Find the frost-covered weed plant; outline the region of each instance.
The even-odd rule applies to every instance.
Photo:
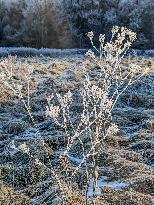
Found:
[[[74,94],[69,91],[63,97],[59,94],[53,95],[48,99],[48,103],[47,114],[54,119],[56,123],[64,129],[67,136],[67,146],[65,151],[61,155],[61,157],[64,162],[64,169],[67,174],[68,168],[67,164],[70,160],[72,146],[75,150],[75,146],[79,143],[81,147],[81,157],[80,162],[74,169],[69,176],[71,178],[75,177],[79,170],[85,170],[86,180],[87,180],[86,187],[86,198],[88,198],[88,191],[90,176],[92,173],[93,181],[93,200],[94,200],[97,187],[98,170],[97,157],[104,145],[104,141],[107,137],[115,135],[119,132],[119,128],[113,121],[112,116],[112,112],[121,94],[132,84],[148,71],[146,70],[142,70],[140,66],[134,64],[130,64],[129,67],[122,67],[121,62],[127,51],[136,39],[136,34],[130,30],[124,27],[120,28],[116,26],[112,28],[112,37],[110,42],[105,43],[105,35],[101,34],[99,35],[100,49],[96,48],[93,42],[94,32],[90,32],[86,35],[89,37],[93,50],[89,50],[86,54],[94,63],[98,67],[101,69],[96,83],[94,85],[90,77],[90,71],[85,68],[85,80],[80,91],[80,95],[82,99],[83,109],[81,114],[79,123],[75,123],[75,126],[71,121],[71,116],[70,109]],[[52,101],[55,96],[60,104],[55,106]],[[85,138],[88,138],[90,142],[88,146],[84,145]],[[88,164],[89,160],[91,164],[89,168]],[[97,57],[96,53],[100,55]]]
[[[98,49],[93,42],[94,35],[92,31],[87,34],[93,47],[85,54],[98,70],[97,77],[94,82],[91,77],[91,70],[83,66],[84,79],[80,89],[78,98],[80,98],[82,103],[82,111],[78,113],[71,107],[74,102],[74,93],[70,91],[64,94],[54,93],[46,98],[48,103],[46,111],[46,115],[52,118],[57,126],[64,130],[66,137],[66,145],[64,145],[64,149],[59,152],[59,165],[50,168],[42,161],[31,153],[26,144],[20,145],[19,149],[28,154],[35,162],[38,165],[49,170],[58,186],[57,189],[61,194],[59,199],[62,204],[74,203],[71,198],[75,184],[76,176],[82,175],[85,182],[81,190],[85,197],[85,205],[90,203],[94,204],[97,197],[97,180],[99,176],[99,172],[98,157],[105,145],[105,141],[108,137],[116,135],[119,131],[118,126],[113,122],[112,112],[119,98],[126,89],[145,74],[148,70],[143,70],[140,66],[130,63],[128,67],[124,67],[121,62],[129,48],[136,39],[136,34],[130,30],[124,27],[120,28],[116,26],[112,27],[112,36],[110,41],[106,43],[105,35],[100,34],[99,39],[100,46]],[[27,68],[28,72],[26,76],[27,86],[27,101],[22,93],[22,87],[14,81],[13,74],[13,69],[6,67],[5,62],[1,62],[1,67],[4,67],[1,73],[1,78],[4,84],[12,90],[23,102],[37,131],[37,135],[39,142],[42,147],[46,146],[33,117],[30,105],[30,84],[31,76],[33,72],[33,68]],[[89,187],[91,183],[91,178],[93,185],[92,198],[89,200]],[[73,120],[76,115],[78,119],[74,122]]]

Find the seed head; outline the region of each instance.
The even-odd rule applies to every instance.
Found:
[[[88,32],[87,35],[88,36],[90,40],[92,40],[94,36],[94,34],[91,30],[91,32]]]

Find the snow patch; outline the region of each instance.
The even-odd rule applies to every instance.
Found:
[[[97,189],[95,193],[95,196],[97,196],[101,195],[101,187],[107,187],[112,188],[118,190],[122,190],[125,186],[126,188],[127,184],[120,181],[114,181],[110,182],[104,181],[109,177],[105,176],[101,176],[97,181]],[[91,175],[90,182],[88,190],[88,197],[90,197],[90,198],[94,196],[94,194],[93,185],[94,179]]]

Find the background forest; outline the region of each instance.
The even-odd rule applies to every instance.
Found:
[[[41,47],[54,48],[71,48],[75,47],[82,48],[89,47],[88,40],[86,36],[87,32],[92,30],[96,35],[96,39],[100,33],[105,33],[108,39],[111,35],[110,31],[113,25],[125,26],[138,33],[138,39],[134,45],[134,48],[143,49],[154,49],[154,0],[57,0],[0,0],[0,46],[21,46],[41,48]]]

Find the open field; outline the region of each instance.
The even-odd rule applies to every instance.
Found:
[[[62,51],[52,56],[14,57],[1,57],[0,62],[0,74],[5,68],[12,69],[12,76],[15,84],[21,86],[22,98],[20,99],[14,93],[4,82],[0,81],[0,164],[1,168],[0,204],[5,205],[19,205],[26,204],[35,205],[58,204],[58,200],[56,192],[56,186],[50,168],[59,166],[58,157],[66,145],[67,138],[64,130],[55,124],[52,119],[46,115],[47,97],[54,93],[64,94],[69,90],[75,94],[76,100],[71,108],[73,113],[77,113],[71,118],[74,125],[77,121],[82,106],[78,94],[78,90],[82,85],[84,80],[83,71],[83,65],[90,70],[90,75],[93,82],[97,81],[97,76],[98,68],[83,55],[83,51],[70,54],[65,51],[65,56]],[[136,57],[128,57],[123,59],[122,63],[123,67],[127,66],[131,63],[136,63],[143,68],[149,68],[148,73],[128,88],[121,96],[116,106],[113,111],[113,117],[114,121],[118,126],[120,131],[117,135],[106,138],[103,142],[103,148],[98,157],[98,177],[97,182],[98,188],[96,192],[98,196],[95,203],[97,205],[152,205],[154,194],[154,174],[153,170],[154,164],[153,154],[154,140],[154,58]],[[70,191],[71,200],[69,204],[84,205],[86,200],[84,194],[80,192],[80,188],[84,187],[85,179],[81,169],[75,178]],[[72,147],[69,163],[72,169],[81,162],[80,154],[81,150],[81,146],[76,146],[74,150]],[[22,152],[19,148],[25,142],[33,154],[43,163],[36,163],[26,152]],[[29,103],[32,116],[32,120],[29,116],[25,107],[22,99]],[[93,196],[92,177],[90,177],[88,192],[89,198]],[[88,146],[89,141],[85,138],[84,146]],[[41,144],[40,136],[44,140],[45,144]],[[89,160],[89,169],[91,169],[91,161]],[[29,87],[27,87],[27,78],[29,83]],[[32,72],[28,79],[29,72]]]

